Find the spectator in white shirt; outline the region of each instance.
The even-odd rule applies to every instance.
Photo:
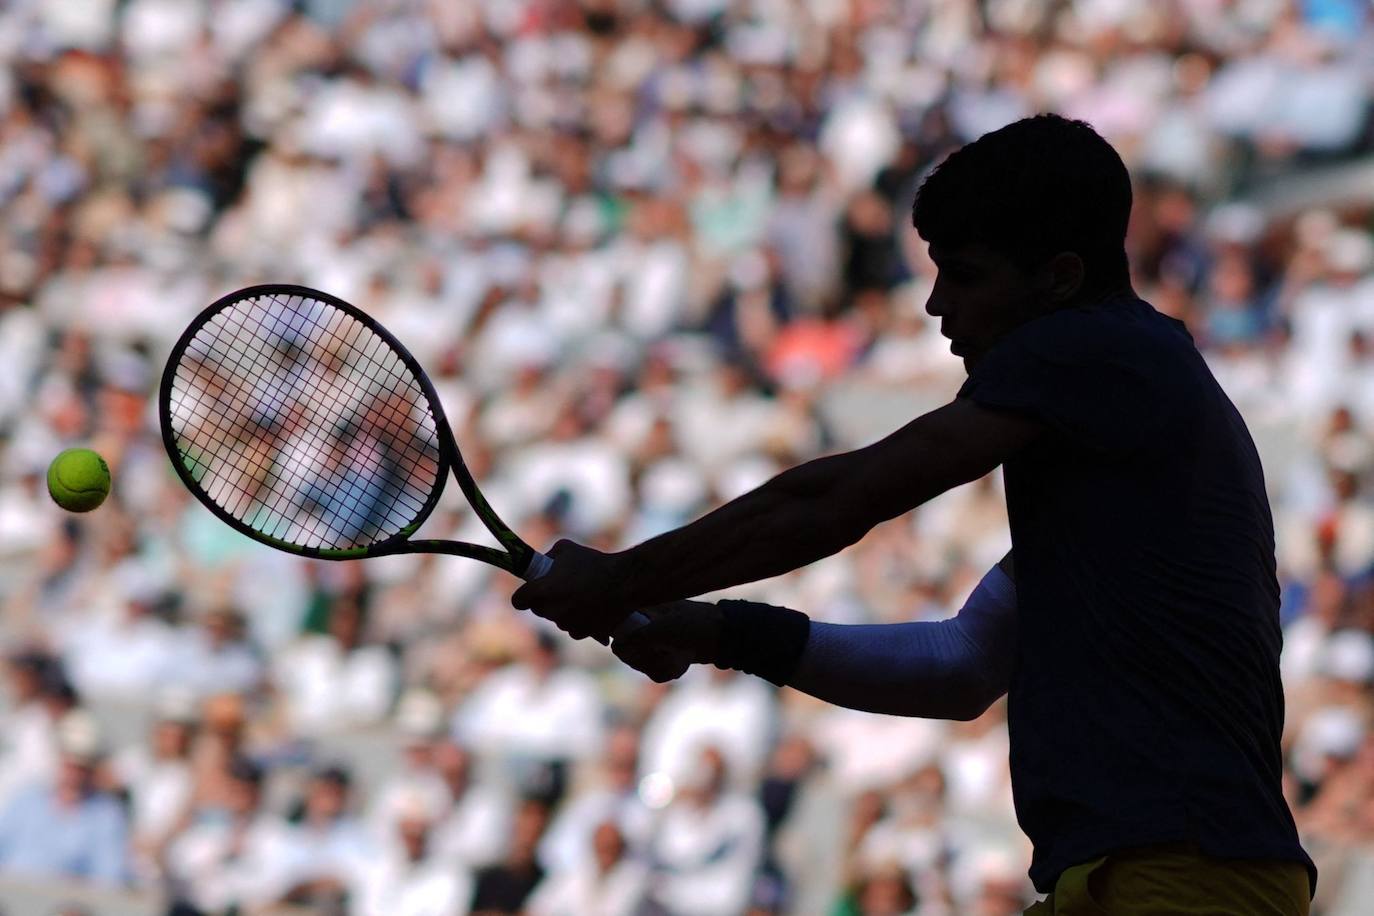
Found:
[[[66,642],[64,656],[76,686],[85,694],[99,695],[108,699],[136,699],[164,681],[169,670],[177,633],[159,614],[152,594],[129,594],[122,607],[109,617],[99,613],[73,627]]]
[[[246,638],[244,617],[237,609],[230,607],[217,607],[205,613],[196,626],[182,633],[172,652],[168,675],[170,680],[191,690],[201,697],[220,692],[251,694],[257,690],[263,678],[263,665],[256,650]]]
[[[561,664],[559,636],[541,629],[529,636],[520,661],[494,672],[474,690],[457,712],[452,726],[456,737],[482,755],[504,760],[517,768],[544,765],[566,766],[570,762],[590,759],[600,750],[603,739],[603,705],[595,683],[588,671]]]
[[[308,784],[300,820],[289,833],[289,901],[328,906],[344,898],[351,881],[377,856],[379,849],[372,835],[350,811],[352,779],[347,770],[337,766],[326,766],[315,773]]]
[[[677,782],[695,767],[704,747],[713,746],[726,756],[734,778],[746,783],[757,777],[764,763],[777,715],[775,693],[764,680],[740,675],[732,670],[700,667],[686,674],[657,708],[646,725],[642,743],[641,772],[644,777],[661,774]]]
[[[613,819],[597,824],[591,839],[591,853],[575,866],[552,873],[540,883],[525,907],[530,916],[583,916],[590,913],[599,916],[634,916],[642,906],[647,886],[647,871],[643,863],[628,857],[625,839]]]
[[[164,697],[149,739],[126,748],[111,760],[111,769],[115,780],[129,796],[134,866],[139,883],[151,884],[160,876],[162,852],[191,806],[195,780],[190,756],[197,722],[194,699],[185,695],[174,694]]]
[[[763,850],[764,815],[756,799],[726,789],[725,756],[717,749],[710,746],[700,753],[699,762],[674,800],[665,809],[649,846],[652,898],[678,916],[712,916],[743,911],[749,899]]]
[[[622,840],[636,850],[642,849],[649,837],[653,821],[653,812],[640,797],[637,777],[640,731],[622,724],[608,732],[605,753],[590,778],[577,785],[559,811],[540,844],[539,855],[541,864],[552,872],[565,872],[584,865],[592,849],[593,834],[599,825],[608,822],[615,823]]]
[[[358,916],[460,916],[467,913],[473,890],[473,880],[470,872],[435,852],[433,845],[434,814],[427,799],[418,793],[397,800],[397,814],[390,840],[381,856],[363,864],[353,883],[350,911]]]
[[[403,738],[402,760],[398,768],[388,773],[381,783],[374,788],[368,811],[368,824],[377,836],[387,837],[395,835],[397,821],[405,807],[420,799],[433,818],[441,818],[453,802],[449,788],[436,763],[438,745],[442,742],[444,726],[443,704],[429,691],[417,688],[405,693],[398,703],[394,721]]]
[[[276,902],[288,889],[290,878],[290,827],[283,819],[262,807],[263,770],[245,758],[239,758],[230,765],[231,784],[225,807],[207,806],[198,810],[190,827],[178,836],[168,849],[166,865],[173,899],[205,912],[220,912],[235,906],[246,908]]]
[[[386,715],[393,701],[398,675],[395,659],[386,647],[365,643],[366,616],[359,596],[346,595],[334,598],[328,612],[328,633],[305,636],[278,656],[273,672],[275,682],[283,694],[288,720],[297,733],[310,735],[376,723]]]
[[[10,705],[0,732],[3,748],[0,752],[0,802],[6,801],[13,791],[43,778],[54,770],[58,757],[54,727],[54,710],[49,695],[55,683],[54,675],[58,670],[58,662],[46,653],[31,650],[14,653],[7,661],[6,671],[10,695]]]
[[[496,863],[504,852],[513,816],[513,799],[492,781],[480,781],[474,778],[472,754],[465,748],[452,740],[437,743],[433,751],[434,765],[446,788],[448,801],[443,817],[435,826],[433,840],[436,852],[458,867],[475,868]]]

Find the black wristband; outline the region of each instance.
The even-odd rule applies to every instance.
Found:
[[[808,640],[810,621],[808,616],[796,610],[743,600],[724,600],[717,603],[722,613],[722,628],[718,648],[717,667],[735,669],[764,678],[778,686],[784,686],[795,672]]]

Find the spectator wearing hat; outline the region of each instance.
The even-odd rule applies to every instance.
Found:
[[[97,767],[105,757],[101,738],[93,720],[83,711],[72,711],[56,726],[60,757],[55,780],[50,784],[40,783],[18,791],[0,811],[0,870],[14,874],[78,880],[109,887],[127,884],[132,876],[127,854],[128,824],[120,802],[97,787]]]

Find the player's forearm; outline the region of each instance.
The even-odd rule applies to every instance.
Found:
[[[894,715],[964,720],[976,717],[1007,690],[1014,657],[1016,610],[1014,587],[1005,572],[1009,560],[987,574],[956,617],[943,621],[885,625],[836,625],[812,622],[803,655],[787,685],[830,703],[857,710]]]
[[[966,720],[977,717],[1006,690],[984,671],[981,654],[945,621],[879,625],[840,625],[813,623],[803,660],[788,686],[834,705],[866,712],[924,718]]]
[[[838,552],[859,540],[872,524],[835,497],[842,475],[842,459],[838,456],[819,459],[786,471],[769,482],[685,526],[645,542],[619,554],[629,606],[649,606],[686,598],[782,574]]]

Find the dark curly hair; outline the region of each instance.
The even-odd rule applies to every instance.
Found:
[[[1132,201],[1131,181],[1124,163],[1112,146],[1085,122],[1047,113],[1020,120],[984,135],[950,154],[920,185],[913,206],[912,223],[925,241],[950,248],[977,242],[1007,256],[1024,270],[1033,270],[1061,251],[1073,251],[1083,259],[1086,271],[1084,289],[1110,289],[1130,281],[1124,243]]]

